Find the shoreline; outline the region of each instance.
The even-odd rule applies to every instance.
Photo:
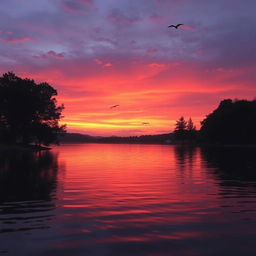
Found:
[[[75,141],[77,142],[63,142],[56,146],[68,145],[83,144],[124,144],[134,145],[138,144],[145,145],[165,145],[180,146],[184,146],[203,147],[249,147],[251,148],[256,147],[256,144],[216,144],[198,143],[160,143],[154,142],[156,143],[150,142],[152,143],[132,142],[133,143],[125,142],[79,142]]]
[[[190,147],[199,147],[220,148],[256,148],[256,144],[217,144],[197,143],[163,143],[151,142],[147,143],[139,142],[131,142],[133,143],[125,142],[63,142],[58,145],[53,145],[56,146],[68,145],[89,144],[113,144],[120,145],[118,144],[135,145],[163,145],[167,146],[169,145],[173,146]],[[16,150],[29,151],[36,152],[40,151],[51,150],[52,148],[50,147],[34,145],[11,144],[10,144],[0,144],[0,150]]]
[[[36,151],[34,152],[38,151],[47,150],[51,150],[51,148],[49,147],[35,145],[31,145],[15,144],[0,144],[0,150],[18,150],[29,151],[27,150],[32,151]]]

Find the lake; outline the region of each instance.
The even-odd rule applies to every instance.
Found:
[[[0,255],[19,256],[63,255],[116,256],[219,256],[223,255],[242,256],[256,256],[256,147],[196,147],[165,145],[82,144],[56,146],[50,151],[36,152],[1,150],[0,155]]]

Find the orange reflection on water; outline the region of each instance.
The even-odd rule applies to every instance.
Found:
[[[166,145],[111,145],[85,144],[83,145],[66,145],[61,147],[60,160],[65,162],[66,170],[64,181],[63,190],[59,192],[59,198],[63,203],[62,208],[72,212],[72,216],[63,216],[63,221],[76,220],[88,223],[90,227],[86,226],[86,230],[102,234],[109,233],[108,237],[99,235],[97,239],[90,238],[91,242],[124,241],[145,241],[161,239],[179,239],[197,236],[197,232],[192,233],[188,230],[177,232],[177,225],[188,225],[199,221],[210,212],[214,213],[218,203],[213,201],[210,206],[208,198],[210,194],[217,194],[216,184],[207,178],[207,174],[201,169],[201,153],[198,148],[188,152],[181,149]],[[77,232],[84,229],[83,224],[77,223]],[[206,193],[199,193],[199,190],[205,190]]]

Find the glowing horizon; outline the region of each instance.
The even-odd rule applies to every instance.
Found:
[[[105,136],[118,135],[123,136],[168,133],[173,131],[176,120],[181,116],[192,118],[197,128],[200,128],[200,121],[217,107],[220,101],[226,98],[235,98],[252,100],[256,95],[256,81],[255,70],[256,66],[254,25],[256,21],[254,13],[256,5],[252,0],[246,5],[237,0],[218,0],[213,3],[197,0],[192,3],[187,0],[182,1],[148,0],[122,2],[115,0],[78,0],[39,1],[35,0],[4,0],[2,4],[0,35],[0,70],[1,74],[12,70],[18,76],[34,79],[38,82],[47,82],[58,90],[58,103],[65,105],[62,123],[66,123],[69,132],[79,132],[84,134]],[[178,29],[169,29],[169,24],[185,23]],[[111,109],[110,105],[121,105]]]

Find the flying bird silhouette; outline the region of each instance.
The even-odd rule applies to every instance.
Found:
[[[151,123],[147,122],[142,122],[142,125],[149,125]]]
[[[121,106],[117,104],[118,105],[114,105],[110,107],[110,109],[115,108]]]
[[[179,25],[180,26],[185,24],[179,24],[175,25],[171,25],[167,27],[169,28],[173,28],[171,27],[178,29]]]

